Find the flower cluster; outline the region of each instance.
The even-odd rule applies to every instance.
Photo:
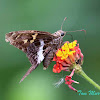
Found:
[[[62,70],[67,71],[71,71],[73,69],[73,65],[77,63],[78,64],[79,63],[81,65],[83,61],[83,54],[81,53],[81,49],[79,48],[79,44],[77,44],[77,40],[74,40],[74,41],[70,43],[68,41],[60,48],[62,49],[58,49],[58,52],[57,50],[56,55],[53,59],[53,61],[56,61],[56,63],[53,68],[53,72],[56,73],[60,73],[61,71]]]
[[[83,61],[83,54],[81,53],[81,49],[79,48],[79,44],[77,44],[77,40],[72,41],[74,42],[69,43],[68,41],[64,43],[64,44],[61,48],[57,50],[55,57],[54,56],[53,61],[56,61],[56,63],[53,67],[53,72],[55,73],[59,73],[63,70],[64,71],[72,71],[72,73],[68,76],[65,77],[65,82],[66,80],[65,85],[66,83],[69,87],[70,88],[75,91],[78,91],[76,89],[72,87],[72,84],[73,82],[78,84],[80,83],[73,80],[72,79],[73,73],[74,75],[75,67],[74,66],[78,64],[81,65],[82,65]]]

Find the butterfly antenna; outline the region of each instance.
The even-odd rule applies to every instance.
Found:
[[[71,34],[67,34],[65,35],[70,35],[71,37],[71,41],[73,41],[74,40],[72,35]]]
[[[70,31],[65,31],[68,32],[73,32],[84,31],[84,32],[86,36],[86,30],[83,29],[81,30]]]
[[[66,16],[63,21],[61,27],[61,31],[62,29],[62,27],[64,23],[67,18]]]

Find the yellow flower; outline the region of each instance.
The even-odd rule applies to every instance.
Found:
[[[58,50],[56,54],[56,56],[61,57],[61,60],[63,60],[67,59],[68,56],[72,57],[70,56],[74,55],[72,54],[76,52],[74,49],[75,45],[76,47],[77,41],[76,40],[70,43],[67,43],[67,42],[61,47],[62,48]],[[70,49],[71,49],[71,50],[70,51]]]
[[[61,57],[63,56],[63,54],[61,50],[58,50],[56,54],[56,56]]]
[[[73,55],[73,53],[77,52],[75,51],[71,51],[67,54],[72,55]]]
[[[74,40],[73,43],[73,47],[75,47],[77,43],[77,40]]]
[[[70,50],[71,49],[72,49],[76,46],[77,42],[76,40],[68,44]]]
[[[61,60],[64,60],[69,56],[67,55],[64,56],[63,57],[62,55]]]

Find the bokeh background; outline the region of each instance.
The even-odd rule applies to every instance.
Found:
[[[74,39],[78,40],[79,44],[80,42],[80,47],[84,55],[84,61],[83,68],[84,70],[87,74],[89,76],[95,81],[99,84],[100,84],[100,0],[0,0],[0,100],[74,100],[72,99],[82,100],[86,99],[91,100],[98,100],[100,99],[100,95],[98,96],[90,96],[88,95],[84,96],[80,95],[69,89],[67,85],[63,84],[58,88],[54,88],[53,83],[59,80],[62,76],[70,74],[66,72],[62,74],[63,73],[57,74],[57,75],[52,72],[52,67],[53,69],[54,62],[52,62],[52,63],[46,71],[43,70],[43,66],[41,63],[38,68],[34,71],[20,84],[19,83],[19,82],[22,77],[26,72],[31,65],[28,60],[25,54],[21,51],[12,46],[5,42],[5,34],[11,31],[26,30],[36,30],[47,31],[52,33],[60,29],[61,24],[64,18],[67,17],[67,19],[63,26],[63,30],[68,31],[70,31],[84,29],[88,32],[87,33],[85,37],[84,32],[80,32],[72,33]],[[90,90],[97,92],[100,92],[99,90],[98,90],[86,81],[81,77],[74,74],[73,79],[79,81],[80,83],[79,85],[75,84],[73,86],[77,89],[87,93]],[[68,41],[67,40],[71,41],[71,37],[67,35],[64,37],[64,41]]]

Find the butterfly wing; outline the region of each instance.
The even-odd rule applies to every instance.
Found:
[[[16,47],[20,49],[27,54],[27,56],[32,65],[23,77],[20,82],[23,81],[26,76],[30,74],[32,70],[36,69],[36,68],[43,60],[46,55],[50,50],[52,48],[50,48],[53,44],[53,39],[57,38],[57,37],[53,35],[48,32],[38,31],[32,30],[29,30],[25,31],[17,31],[11,32],[5,35],[7,36],[5,37],[7,42],[10,42],[10,44],[15,46]]]
[[[27,30],[25,31],[18,31],[10,32],[7,34],[6,34],[5,38],[6,42],[10,42],[10,44],[15,46],[16,47],[20,49],[24,52],[27,52],[27,48],[30,44],[34,42],[37,43],[36,45],[38,45],[38,44],[37,41],[34,40],[38,39],[36,40],[43,39],[49,42],[49,41],[53,40],[51,39],[55,37],[54,36],[48,32],[39,31],[31,30]],[[49,39],[49,40],[46,39],[50,38]]]

